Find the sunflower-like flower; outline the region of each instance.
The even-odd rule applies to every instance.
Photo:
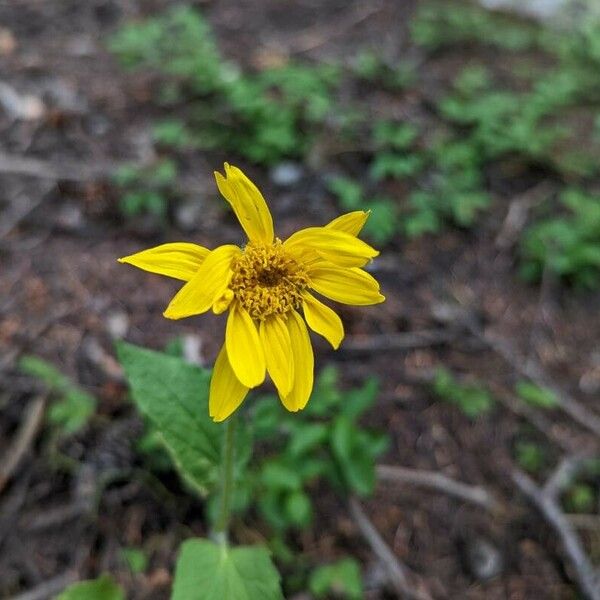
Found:
[[[333,301],[351,305],[371,305],[385,301],[376,280],[361,268],[379,253],[357,237],[368,217],[368,212],[357,211],[344,214],[322,227],[310,227],[296,232],[283,242],[274,236],[273,220],[262,194],[240,169],[225,163],[225,176],[215,171],[218,189],[231,206],[248,238],[246,246],[222,245],[213,250],[187,242],[165,244],[119,259],[141,269],[187,282],[173,298],[164,313],[166,318],[179,319],[212,311],[217,315],[229,310],[224,343],[216,359],[210,387],[209,414],[216,421],[223,421],[239,407],[250,389],[260,385],[268,372],[286,409],[295,412],[306,407],[313,387],[314,356],[306,322],[311,329],[325,338],[337,350],[344,336],[343,324],[336,312],[316,298],[313,291]]]

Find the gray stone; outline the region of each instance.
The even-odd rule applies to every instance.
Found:
[[[477,537],[466,541],[465,556],[469,570],[475,578],[481,581],[485,581],[494,578],[502,572],[504,562],[501,552],[489,541],[481,537]]]
[[[304,172],[302,167],[300,164],[293,162],[281,162],[270,170],[270,177],[273,183],[281,187],[290,187],[298,183],[301,179]]]

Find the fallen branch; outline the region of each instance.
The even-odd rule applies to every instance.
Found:
[[[0,467],[0,493],[11,477],[31,445],[42,423],[46,401],[46,397],[41,397],[32,401],[27,409],[24,420],[21,424],[10,447],[7,452]]]
[[[519,237],[522,230],[526,224],[529,211],[553,193],[553,188],[548,182],[544,181],[527,190],[522,194],[516,197],[511,201],[503,224],[495,240],[495,246],[500,250],[508,250],[515,244]]]
[[[543,488],[538,487],[526,474],[518,470],[512,471],[512,479],[520,490],[537,508],[558,535],[567,557],[575,572],[576,579],[582,593],[591,600],[600,600],[600,582],[593,567],[583,549],[581,544],[568,519],[562,511],[557,499],[560,491],[565,482],[564,476],[567,469],[571,469],[573,465],[567,466],[564,460]],[[581,461],[580,457],[573,462]],[[569,461],[574,459],[565,459]]]
[[[119,165],[108,163],[104,164],[91,162],[87,163],[76,162],[55,164],[47,161],[21,156],[14,156],[6,154],[0,152],[0,173],[31,176],[36,178],[80,182],[84,182],[109,176],[114,173]]]
[[[554,393],[559,407],[576,422],[600,438],[600,417],[591,411],[553,383],[547,376],[540,365],[532,360],[526,361],[514,347],[506,340],[499,339],[485,332],[469,312],[463,309],[445,305],[438,308],[438,314],[453,323],[462,322],[468,331],[497,354],[519,374],[541,387],[545,387]]]
[[[490,385],[490,389],[497,400],[513,413],[527,421],[561,448],[565,452],[570,453],[574,451],[580,442],[579,438],[575,439],[567,433],[559,429],[542,411],[538,410],[519,399],[513,394],[498,385]]]
[[[348,352],[369,352],[387,350],[400,350],[433,346],[447,343],[453,341],[457,336],[458,331],[448,328],[426,330],[403,333],[362,336],[351,336],[346,338],[342,350]]]
[[[446,494],[477,505],[491,511],[497,510],[499,505],[495,498],[484,488],[461,483],[438,472],[414,469],[396,466],[378,465],[376,470],[379,480],[388,482],[408,484],[436,490]]]
[[[393,587],[400,597],[405,597],[417,600],[431,600],[430,595],[422,591],[414,589],[408,582],[407,571],[407,567],[403,566],[395,555],[380,535],[363,510],[359,503],[355,498],[351,498],[349,502],[349,509],[352,516],[361,533],[371,548],[373,552],[385,569],[390,583]]]
[[[329,23],[312,27],[301,32],[290,40],[288,39],[285,44],[292,53],[303,53],[317,48],[330,41],[335,37],[342,35],[362,22],[381,11],[384,6],[383,2],[373,2],[365,4],[359,2],[346,14],[342,14],[331,20],[334,25],[333,28]]]

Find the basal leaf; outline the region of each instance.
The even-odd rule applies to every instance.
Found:
[[[145,349],[126,343],[119,343],[117,347],[118,356],[130,385],[133,398],[141,412],[149,418],[159,431],[180,473],[201,495],[205,495],[215,478],[220,455],[220,441],[222,427],[212,421],[208,414],[208,395],[210,372],[189,364],[181,359]]]
[[[198,539],[190,539],[182,545],[177,563],[172,596],[172,600],[283,600],[279,581],[280,577],[271,561],[268,551],[261,546],[248,546],[233,548],[218,545],[208,540]]]

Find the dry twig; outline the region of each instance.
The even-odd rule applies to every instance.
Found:
[[[409,484],[436,490],[482,507],[493,512],[500,507],[497,501],[485,488],[462,483],[437,472],[386,465],[377,465],[377,473],[379,480],[388,482]]]
[[[600,581],[568,519],[561,509],[558,501],[558,497],[564,486],[568,484],[585,459],[583,455],[576,455],[563,460],[543,487],[537,486],[532,479],[520,470],[513,470],[512,479],[520,490],[537,508],[558,535],[567,557],[575,572],[576,578],[582,593],[591,600],[600,600]]]
[[[538,386],[547,388],[555,394],[559,407],[576,422],[600,438],[600,416],[595,414],[551,381],[538,363],[532,360],[526,361],[512,344],[507,341],[495,337],[484,331],[469,312],[461,309],[454,309],[445,305],[442,309],[446,318],[451,318],[452,322],[461,321],[471,334],[481,341],[502,358],[520,375],[530,380]]]
[[[345,15],[341,15],[336,19],[332,19],[325,23],[302,31],[293,39],[286,43],[292,53],[303,53],[317,48],[332,40],[335,37],[342,35],[359,24],[368,19],[382,10],[385,5],[381,2],[373,2],[367,3],[361,2],[357,2],[352,9],[348,11]]]
[[[546,181],[544,181],[527,190],[522,194],[516,197],[510,202],[508,211],[502,226],[495,240],[495,246],[500,250],[508,250],[516,243],[523,228],[526,224],[529,212],[532,208],[548,197],[553,192],[553,186]]]
[[[39,397],[31,402],[26,412],[25,419],[21,424],[16,434],[13,442],[6,454],[0,467],[0,492],[1,492],[31,445],[42,423],[46,401],[46,397]]]
[[[380,535],[363,510],[359,503],[355,498],[351,498],[349,502],[349,508],[352,516],[361,533],[371,548],[373,552],[384,567],[388,576],[390,583],[399,596],[409,598],[416,600],[431,600],[430,595],[423,591],[415,589],[409,584],[407,574],[408,570],[398,559]]]
[[[375,335],[367,336],[351,336],[345,339],[342,349],[347,352],[365,352],[399,350],[427,347],[438,345],[450,342],[456,338],[458,334],[457,330],[449,328],[440,328],[438,329],[428,329],[419,331],[404,333]]]
[[[13,156],[0,152],[0,173],[31,176],[37,178],[78,182],[84,182],[110,176],[116,169],[118,165],[97,163],[68,163],[54,164],[50,162],[22,156]]]

